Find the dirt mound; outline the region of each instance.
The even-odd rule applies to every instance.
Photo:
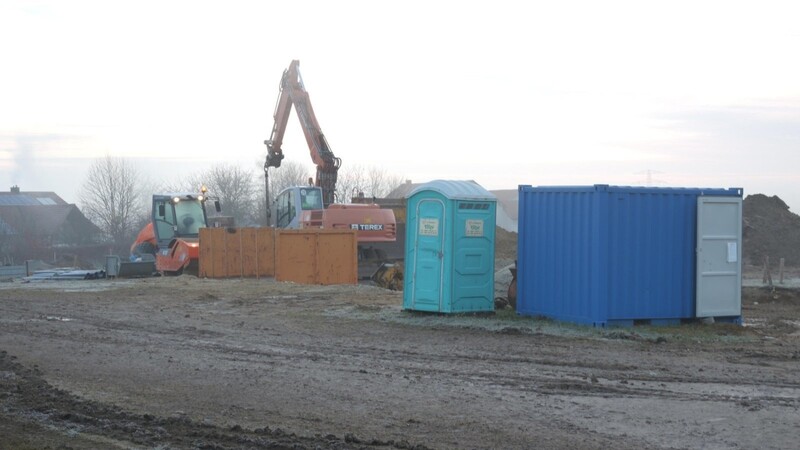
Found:
[[[771,264],[777,264],[780,258],[785,258],[785,264],[789,266],[800,266],[800,216],[789,211],[789,207],[777,196],[768,197],[762,194],[754,194],[746,197],[743,202],[743,258],[745,264],[761,265],[765,255],[769,255]]]
[[[496,227],[495,244],[495,258],[516,259],[517,251],[517,241],[518,233],[507,231],[501,227]]]

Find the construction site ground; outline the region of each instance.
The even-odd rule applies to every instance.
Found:
[[[509,309],[486,315],[433,315],[402,311],[402,293],[369,286],[312,286],[253,279],[209,280],[189,276],[117,280],[0,283],[0,449],[189,448],[407,448],[572,448],[658,449],[663,448],[796,448],[800,431],[800,305],[800,272],[788,271],[783,287],[763,287],[759,272],[751,273],[743,289],[744,325],[693,323],[678,326],[599,329],[519,316]]]

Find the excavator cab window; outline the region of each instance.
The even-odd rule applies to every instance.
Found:
[[[276,224],[277,228],[285,228],[291,223],[296,213],[295,209],[294,200],[295,195],[294,190],[287,190],[278,195],[276,202],[277,217]]]
[[[301,206],[302,210],[306,211],[309,210],[316,210],[323,209],[322,197],[321,190],[317,188],[301,188],[300,190]]]

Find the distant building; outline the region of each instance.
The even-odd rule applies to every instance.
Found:
[[[504,230],[517,233],[518,229],[518,189],[506,189],[489,191],[497,197],[497,204],[496,225]],[[405,198],[417,187],[425,183],[413,183],[407,179],[406,182],[398,186],[387,195],[387,198]]]
[[[66,202],[54,192],[21,192],[19,186],[13,186],[8,192],[0,192],[0,264],[19,264],[28,259],[40,259],[47,262],[58,263],[71,260],[91,261],[96,260],[108,250],[108,243],[104,241],[102,231],[84,216],[77,206]]]
[[[386,197],[389,198],[406,198],[415,188],[419,186],[424,183],[412,183],[411,180],[407,180],[402,184],[401,184],[391,191]]]

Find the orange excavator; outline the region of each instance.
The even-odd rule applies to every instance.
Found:
[[[207,199],[205,186],[200,194],[188,193],[153,194],[151,221],[140,232],[131,247],[131,261],[155,260],[155,270],[164,275],[197,274],[199,257],[199,229],[208,225],[205,204]],[[221,210],[218,199],[213,202],[217,212]]]
[[[335,203],[337,175],[342,160],[334,155],[319,125],[299,71],[299,61],[294,59],[282,75],[279,95],[273,115],[274,123],[270,138],[264,142],[268,150],[264,167],[267,205],[267,217],[268,225],[284,228],[315,228],[352,229],[357,231],[359,258],[359,278],[371,278],[384,263],[402,259],[402,249],[398,255],[395,244],[397,232],[394,212],[390,209],[383,209],[377,204]],[[282,145],[292,106],[295,110],[307,143],[312,160],[316,165],[316,177],[313,185],[289,187],[280,192],[272,205],[269,189],[269,168],[279,168],[284,157]]]

